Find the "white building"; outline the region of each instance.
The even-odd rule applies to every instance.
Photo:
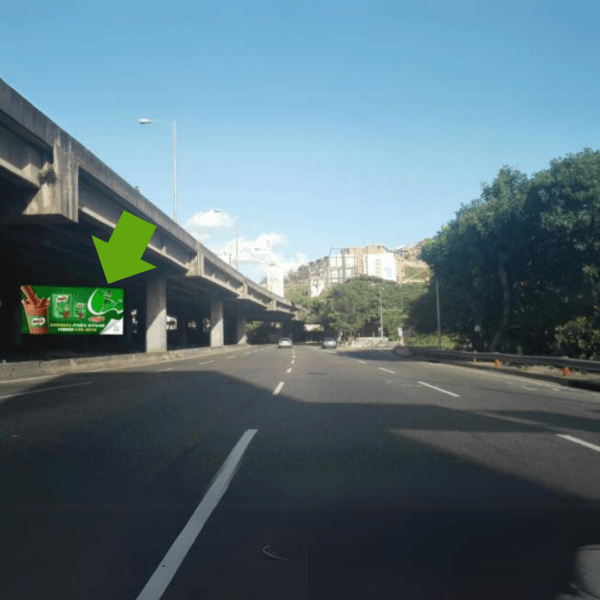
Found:
[[[282,297],[284,296],[284,278],[283,269],[281,265],[275,264],[270,264],[267,268],[267,289],[272,292]]]
[[[371,276],[398,283],[413,282],[413,278],[408,276],[408,272],[418,271],[416,282],[427,278],[427,265],[419,259],[422,242],[417,244],[401,246],[392,251],[382,245],[371,245],[363,247],[351,247],[331,250],[330,255],[309,263],[310,285],[310,296],[315,297],[335,286],[362,275]]]
[[[373,276],[386,280],[397,281],[396,257],[393,252],[383,252],[371,254],[367,254],[364,261],[365,267],[364,275]]]

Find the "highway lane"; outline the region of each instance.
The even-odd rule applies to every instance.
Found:
[[[1,528],[7,532],[0,570],[3,597],[90,598],[136,598],[208,490],[230,452],[248,429],[256,431],[230,484],[166,590],[163,598],[312,598],[388,594],[393,588],[404,598],[439,597],[547,597],[549,581],[566,567],[571,547],[582,540],[600,541],[598,465],[600,452],[559,437],[559,432],[600,445],[597,395],[560,390],[518,379],[518,386],[499,375],[484,377],[480,372],[400,360],[384,352],[332,353],[310,346],[296,346],[293,351],[261,345],[246,351],[112,372],[82,373],[49,381],[0,385],[0,395],[25,394],[0,401]],[[291,560],[272,559],[261,551],[267,544]]]

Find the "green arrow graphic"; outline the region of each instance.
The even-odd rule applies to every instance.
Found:
[[[156,267],[140,259],[157,227],[125,211],[121,215],[108,243],[92,236],[108,284],[155,268]]]

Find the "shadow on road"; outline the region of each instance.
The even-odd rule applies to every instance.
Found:
[[[542,486],[534,476],[530,479],[490,466],[483,457],[467,457],[409,436],[410,432],[518,433],[539,435],[555,424],[597,433],[600,421],[541,411],[497,411],[501,416],[516,414],[533,422],[527,425],[431,404],[307,403],[217,371],[178,370],[169,372],[87,373],[61,377],[27,388],[32,391],[93,380],[91,384],[15,397],[0,403],[1,474],[0,519],[4,543],[0,552],[0,592],[4,598],[84,599],[135,598],[200,501],[221,465],[244,431],[259,429],[227,493],[200,535],[163,599],[187,598],[363,598],[368,597],[501,599],[550,598],[553,581],[568,574],[575,547],[600,540],[600,508],[596,502]],[[287,563],[272,560],[261,551],[268,544],[293,559]]]

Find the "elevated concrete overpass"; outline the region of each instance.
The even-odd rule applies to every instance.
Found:
[[[219,345],[245,342],[246,320],[291,321],[300,311],[295,304],[266,290],[231,267],[171,219],[94,155],[0,79],[0,349],[27,353],[43,341],[27,339],[44,337],[43,343],[65,348],[75,343],[90,349],[100,347],[104,350],[144,349],[149,352],[166,350],[168,346]],[[127,211],[157,226],[142,259],[157,267],[153,270],[112,284],[125,289],[126,307],[124,336],[98,336],[112,340],[76,336],[23,336],[20,331],[20,284],[108,287],[91,236],[108,241],[123,211]],[[178,319],[178,330],[168,334],[166,324],[167,312]]]

